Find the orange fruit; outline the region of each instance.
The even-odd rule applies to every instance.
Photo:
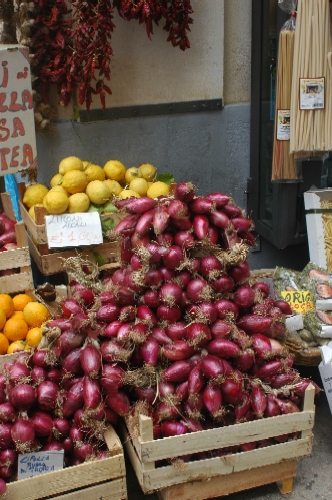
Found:
[[[7,318],[9,318],[13,312],[14,310],[14,305],[13,300],[10,295],[9,295],[5,293],[0,293],[0,308],[4,310],[5,313]]]
[[[7,354],[12,354],[12,353],[25,350],[25,342],[22,341],[22,340],[18,340],[9,344],[8,351],[7,349]]]
[[[14,307],[15,311],[23,311],[24,308],[27,303],[32,302],[32,298],[29,295],[25,294],[18,294],[13,297],[13,299]]]
[[[50,314],[49,310],[42,304],[38,302],[29,302],[23,309],[24,318],[29,327],[33,328],[41,326],[45,321],[49,318]]]
[[[9,342],[6,336],[2,333],[0,333],[0,354],[6,354],[8,350],[9,344]]]
[[[23,311],[14,311],[12,315],[11,314],[10,318],[17,317],[21,317],[19,318],[24,319]]]
[[[2,309],[0,309],[0,330],[2,330],[6,322],[7,318],[4,310]]]
[[[36,327],[29,330],[26,336],[26,342],[27,346],[32,347],[37,347],[40,342],[42,338],[42,328],[40,327]]]
[[[26,322],[22,319],[18,317],[13,317],[8,319],[4,327],[3,333],[7,338],[9,340],[13,342],[13,341],[20,340],[24,340],[28,332],[28,326]]]

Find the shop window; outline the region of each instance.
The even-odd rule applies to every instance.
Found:
[[[293,245],[305,243],[307,239],[303,197],[303,193],[314,185],[318,188],[331,186],[330,163],[330,155],[319,156],[302,160],[298,166],[302,173],[302,182],[271,182],[272,156],[273,147],[276,71],[279,33],[281,28],[290,16],[278,8],[278,0],[253,0],[252,7],[252,48],[251,107],[251,138],[250,179],[248,189],[248,209],[254,221],[256,232],[280,249]]]

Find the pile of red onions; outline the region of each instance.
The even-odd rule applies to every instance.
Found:
[[[105,426],[116,423],[118,416],[125,416],[144,403],[145,410],[153,419],[155,438],[159,438],[248,421],[298,411],[305,389],[311,380],[301,378],[292,365],[294,361],[280,342],[285,335],[284,316],[292,313],[287,302],[271,300],[269,287],[262,281],[253,282],[247,260],[247,244],[255,244],[251,232],[252,223],[226,194],[219,193],[197,198],[190,183],[179,183],[173,196],[157,199],[131,198],[117,202],[129,214],[115,227],[115,232],[121,239],[122,266],[95,286],[90,287],[76,281],[71,282],[71,296],[62,302],[63,317],[50,321],[47,326],[47,337],[50,341],[49,347],[19,356],[14,364],[5,366],[5,376],[0,381],[5,396],[0,408],[0,478],[8,481],[14,476],[18,453],[39,449],[64,449],[66,465],[73,465],[98,456]],[[265,442],[256,442],[230,449],[214,450],[214,456],[258,447],[287,439],[291,436],[280,436]],[[204,459],[201,453],[189,459]]]

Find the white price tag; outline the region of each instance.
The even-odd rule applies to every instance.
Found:
[[[81,213],[54,215],[45,216],[46,229],[48,244],[49,248],[66,247],[77,247],[87,245],[87,246],[99,244],[103,242],[103,238],[100,218],[98,212],[93,212],[89,213]]]
[[[18,455],[18,480],[29,478],[40,475],[44,473],[63,469],[64,455],[64,451],[63,450],[59,451],[45,451],[32,453],[22,454]]]

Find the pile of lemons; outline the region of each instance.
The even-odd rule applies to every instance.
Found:
[[[130,197],[138,197],[147,196],[151,198],[155,198],[169,194],[169,185],[160,181],[155,181],[156,175],[156,169],[151,163],[145,163],[137,167],[126,168],[124,164],[118,160],[110,160],[102,167],[74,156],[70,156],[63,159],[59,164],[58,173],[50,180],[50,189],[43,184],[37,183],[30,185],[26,190],[23,198],[23,202],[29,210],[30,217],[35,218],[34,206],[43,206],[49,214],[75,213],[88,211],[91,204],[101,206],[114,199],[122,199]]]

